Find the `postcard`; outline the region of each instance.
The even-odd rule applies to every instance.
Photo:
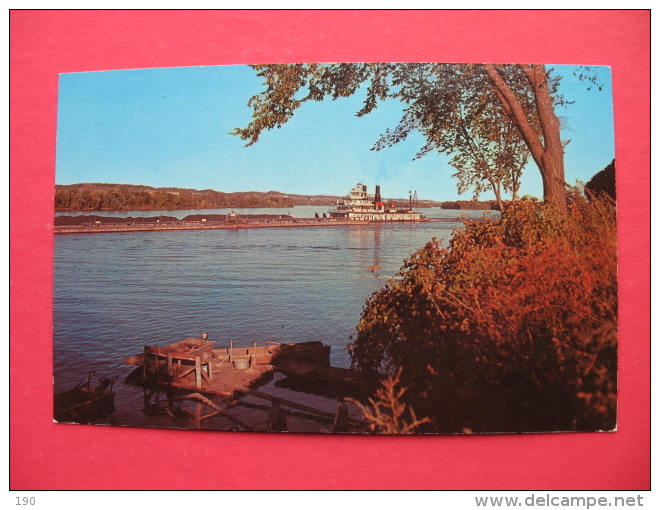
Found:
[[[429,63],[308,63],[144,69],[61,74],[59,82],[54,242],[54,421],[59,422],[137,427],[319,434],[459,434],[615,431],[617,426],[617,247],[615,165],[610,68],[602,66]]]

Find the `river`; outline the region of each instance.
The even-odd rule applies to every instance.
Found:
[[[331,364],[347,368],[351,362],[345,347],[358,321],[366,298],[397,273],[404,259],[434,237],[448,240],[452,229],[462,225],[458,222],[397,223],[326,227],[264,228],[217,230],[55,235],[54,344],[54,391],[68,390],[84,379],[88,371],[96,370],[98,375],[117,376],[115,412],[98,423],[132,426],[194,428],[200,425],[146,412],[151,404],[166,399],[161,393],[148,394],[124,382],[132,367],[121,364],[124,357],[141,352],[144,345],[164,345],[207,332],[218,348],[228,346],[230,338],[235,345],[250,346],[254,343],[318,340],[332,346]],[[337,403],[330,398],[281,388],[283,375],[277,373],[262,391],[334,412]],[[242,406],[234,408],[241,420],[262,431],[266,413],[256,398],[244,397]],[[307,206],[284,209],[263,209],[235,210],[240,214],[290,214],[295,217],[313,217],[315,212],[326,212],[328,208]],[[154,216],[160,214],[182,218],[189,214],[222,214],[231,210],[198,211],[128,211],[102,213],[111,216]],[[302,432],[325,432],[328,425],[294,416],[289,421],[291,430]],[[467,212],[434,208],[421,210],[428,218],[459,218]],[[227,429],[235,424],[221,416],[202,421],[204,428]],[[484,211],[468,211],[469,216],[480,217]],[[359,411],[352,406],[351,414],[359,417]]]

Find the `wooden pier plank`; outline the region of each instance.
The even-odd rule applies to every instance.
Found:
[[[270,365],[256,365],[252,368],[242,370],[236,369],[231,365],[226,364],[212,366],[213,374],[210,378],[204,369],[199,372],[202,383],[197,378],[196,367],[192,367],[172,379],[166,380],[152,377],[153,382],[164,386],[212,395],[231,397],[235,389],[239,387],[247,387],[257,385],[265,377],[274,371],[274,367]]]
[[[334,413],[318,409],[279,397],[276,397],[263,392],[246,387],[241,387],[236,389],[237,392],[248,394],[272,402],[278,402],[289,407],[304,411],[311,414],[315,414],[324,417],[334,419],[335,415]],[[367,425],[365,422],[348,417],[348,421],[360,425]]]

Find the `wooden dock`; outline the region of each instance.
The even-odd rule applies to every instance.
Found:
[[[228,399],[235,398],[237,390],[244,388],[257,388],[268,382],[274,371],[274,365],[260,364],[248,369],[236,369],[231,364],[220,365],[213,366],[213,380],[209,382],[204,382],[200,389],[192,373],[180,379],[172,380],[165,376],[152,375],[144,382],[142,378],[142,368],[137,369],[129,376],[132,383],[159,386],[208,395],[224,397]]]
[[[226,349],[213,349],[215,343],[197,339],[189,339],[161,347],[145,346],[143,353],[125,358],[124,363],[140,367],[130,375],[131,382],[156,385],[226,397],[233,397],[234,393],[242,388],[256,388],[263,384],[271,377],[276,365],[292,360],[300,360],[329,366],[330,347],[318,341],[295,343],[275,343],[259,346],[234,348],[232,344]]]
[[[259,346],[234,348],[232,344],[226,349],[213,349],[214,343],[205,339],[189,339],[162,347],[145,346],[143,353],[125,358],[125,363],[138,367],[129,376],[126,382],[146,387],[153,386],[178,390],[181,395],[168,397],[177,400],[192,400],[196,402],[196,410],[192,416],[197,422],[222,414],[236,423],[237,418],[227,412],[242,396],[247,395],[288,407],[296,412],[312,416],[330,423],[334,418],[334,413],[318,409],[257,390],[268,381],[279,367],[296,362],[309,366],[332,368],[329,361],[331,348],[318,341],[285,344],[279,343]],[[367,425],[363,420],[348,418],[353,428],[365,429]],[[210,400],[213,396],[221,397],[224,407]],[[240,423],[240,427],[245,430],[254,430],[248,424]],[[204,415],[203,406],[209,409]],[[174,412],[167,408],[166,413]]]

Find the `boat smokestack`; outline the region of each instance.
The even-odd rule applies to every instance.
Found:
[[[381,202],[382,202],[380,190],[380,186],[376,184],[375,189],[375,195],[374,202],[377,204]]]

